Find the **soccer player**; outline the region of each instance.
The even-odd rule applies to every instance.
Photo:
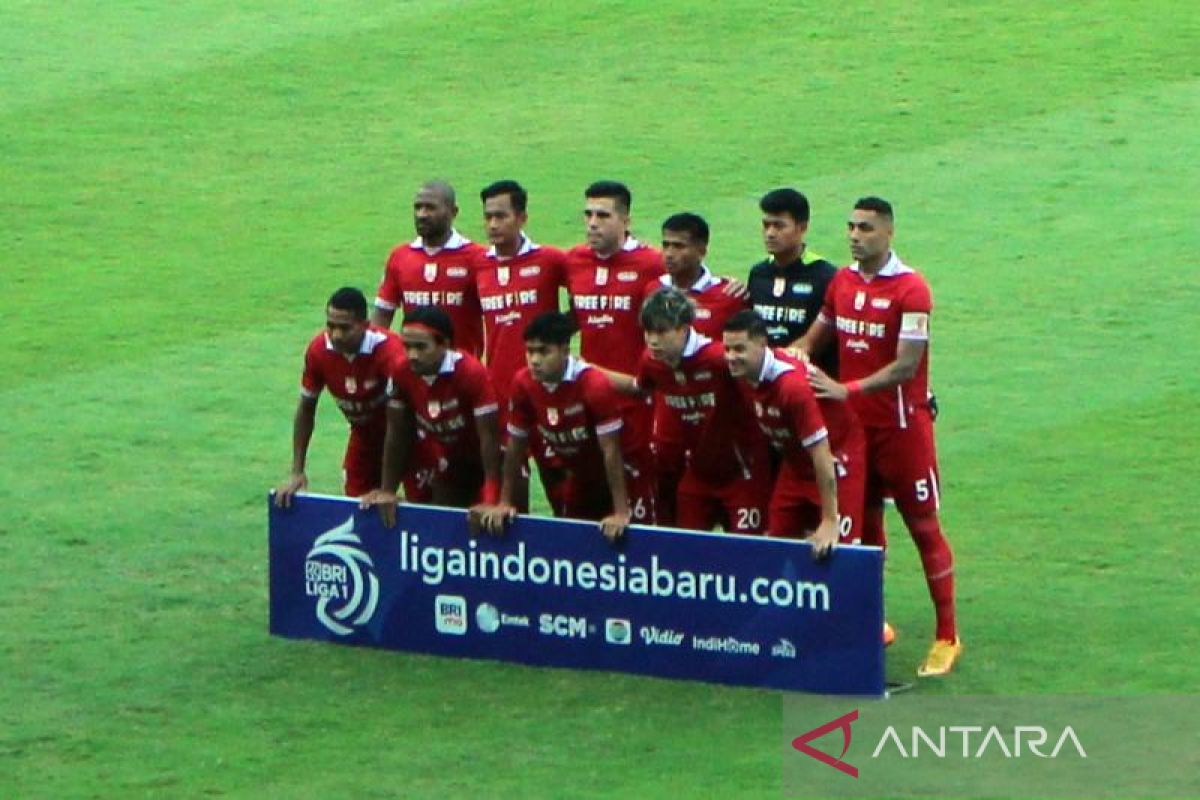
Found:
[[[411,455],[411,431],[415,424],[440,447],[442,469],[433,481],[433,503],[464,508],[476,502],[495,503],[499,495],[500,462],[496,399],[485,367],[470,354],[453,348],[454,328],[446,311],[433,306],[415,309],[407,314],[400,329],[407,360],[391,370],[381,488],[363,498],[362,507],[379,506],[386,525],[394,526],[397,478],[406,471]]]
[[[760,199],[759,206],[762,213],[762,236],[768,258],[752,267],[748,281],[751,304],[768,325],[769,344],[773,347],[791,346],[806,332],[820,311],[827,287],[836,272],[834,265],[808,249],[805,239],[810,219],[810,207],[807,198],[799,191],[788,187],[769,191]],[[830,345],[825,352],[814,354],[814,361],[828,373],[836,375],[836,348]]]
[[[466,239],[452,227],[458,211],[454,189],[443,181],[430,181],[423,185],[414,198],[413,207],[417,238],[410,243],[397,246],[390,254],[375,302],[373,321],[378,327],[390,327],[397,307],[406,314],[419,307],[440,306],[448,313],[456,331],[458,349],[477,357],[483,353],[481,314],[473,267],[484,251],[482,247]]]
[[[696,305],[694,327],[702,336],[719,340],[726,320],[747,306],[743,294],[730,294],[728,279],[715,276],[704,262],[710,236],[709,226],[703,218],[695,214],[686,212],[673,215],[662,224],[662,253],[667,273],[647,287],[648,294],[665,287],[673,287],[684,292]],[[660,524],[674,525],[678,483],[684,468],[684,444],[681,431],[672,425],[672,413],[658,401],[653,413],[655,471],[658,483],[657,508]]]
[[[481,191],[485,229],[491,246],[475,266],[476,285],[482,309],[486,338],[486,362],[500,407],[499,430],[505,432],[510,388],[516,373],[525,367],[526,345],[522,335],[527,325],[540,314],[558,311],[559,291],[566,286],[565,254],[560,250],[534,243],[525,233],[528,197],[525,189],[516,181],[503,180],[490,184]],[[562,475],[560,467],[541,444],[535,431],[529,446],[538,459],[543,485],[553,507],[558,507]],[[513,501],[521,511],[528,511],[528,475],[523,461],[523,477],[513,488]]]
[[[664,274],[661,252],[639,242],[630,232],[631,193],[624,184],[613,181],[597,181],[585,190],[586,243],[573,248],[567,252],[567,278],[573,311],[580,327],[581,355],[590,364],[627,375],[635,374],[644,344],[638,318],[647,286]],[[644,398],[624,398],[623,409],[624,423],[633,441],[649,445],[653,412]]]
[[[894,215],[890,203],[878,197],[864,197],[856,203],[847,225],[853,263],[836,274],[817,320],[801,340],[799,348],[811,354],[835,339],[839,348],[840,382],[816,370],[811,378],[818,395],[848,402],[858,414],[866,432],[868,473],[863,543],[884,545],[882,497],[890,493],[918,549],[936,614],[935,642],[917,671],[920,677],[948,674],[963,651],[956,627],[953,556],[939,523],[940,486],[928,392],[928,349],[932,303],[929,287],[923,277],[902,261],[893,251]]]
[[[676,526],[697,530],[710,530],[720,523],[728,531],[746,534],[760,534],[770,491],[770,481],[766,442],[742,393],[727,368],[723,345],[699,334],[692,326],[696,308],[686,295],[674,288],[664,288],[648,297],[640,313],[646,345],[635,379],[610,372],[610,377],[621,391],[660,395],[686,445],[686,465],[677,490]]]
[[[357,289],[346,287],[335,291],[326,304],[326,327],[310,341],[305,353],[300,395],[293,422],[293,457],[290,477],[277,488],[275,504],[287,508],[296,493],[307,488],[308,480],[305,471],[308,447],[315,427],[315,417],[320,393],[327,388],[351,426],[350,435],[343,462],[345,495],[358,497],[379,485],[386,421],[386,386],[392,365],[404,358],[403,347],[394,332],[368,325],[366,297]]]
[[[476,525],[497,534],[517,512],[512,493],[528,451],[530,436],[535,429],[567,468],[560,516],[599,521],[602,534],[612,542],[621,535],[631,520],[645,524],[653,523],[653,484],[647,467],[648,453],[635,451],[635,444],[623,435],[620,399],[607,376],[570,353],[570,340],[576,328],[572,316],[551,311],[534,319],[524,332],[528,365],[514,377],[508,423],[509,445],[505,454],[500,505],[472,509]]]
[[[841,429],[842,440],[835,440],[824,419],[808,379],[807,364],[769,347],[766,322],[754,311],[741,311],[726,323],[723,338],[728,368],[752,403],[758,423],[782,461],[773,489],[767,516],[767,536],[794,537],[810,535],[817,555],[825,553],[835,540],[846,543],[857,540],[865,486],[864,439],[859,426]]]

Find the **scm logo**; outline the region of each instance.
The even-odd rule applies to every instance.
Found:
[[[568,638],[578,638],[583,639],[587,638],[588,628],[586,617],[573,617],[565,615],[541,614],[539,618],[539,633],[546,635],[551,635]]]

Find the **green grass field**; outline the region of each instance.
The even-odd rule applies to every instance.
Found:
[[[465,233],[480,236],[477,188],[498,177],[518,177],[531,191],[532,236],[562,246],[581,240],[581,188],[596,177],[620,177],[633,187],[635,228],[653,241],[661,218],[682,208],[705,214],[715,230],[710,262],[723,274],[742,274],[759,255],[756,197],[779,184],[800,186],[814,203],[811,245],[842,261],[844,214],[858,195],[878,192],[898,207],[898,251],[930,277],[936,302],[932,373],[943,411],[938,424],[947,530],[956,548],[965,659],[956,675],[893,700],[915,704],[926,694],[1196,693],[1198,527],[1189,497],[1197,466],[1200,213],[1200,15],[1184,0],[1066,3],[789,3],[543,3],[533,12],[500,2],[289,4],[269,1],[61,5],[0,1],[0,237],[3,241],[0,347],[0,608],[0,797],[779,796],[781,702],[778,693],[367,651],[271,639],[266,632],[265,490],[286,475],[300,356],[332,289],[349,283],[373,292],[389,246],[412,236],[409,205],[416,184],[439,175],[459,185]],[[933,617],[913,547],[893,524],[887,602],[902,639],[889,655],[889,673],[907,680],[928,643]],[[314,491],[336,491],[344,428],[326,401],[310,459]]]

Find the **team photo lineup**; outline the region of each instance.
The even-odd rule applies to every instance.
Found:
[[[328,390],[349,424],[341,490],[393,526],[400,501],[465,508],[472,531],[501,536],[509,519],[530,509],[531,462],[554,516],[596,521],[601,535],[615,544],[630,524],[808,540],[815,558],[833,558],[838,544],[886,545],[884,505],[893,502],[918,550],[936,617],[932,643],[916,674],[922,678],[949,674],[963,650],[955,619],[953,555],[939,523],[940,490],[933,427],[937,407],[928,379],[931,291],[924,278],[892,249],[896,214],[887,199],[865,195],[845,211],[850,263],[840,269],[805,244],[810,212],[807,197],[792,187],[768,191],[759,201],[765,258],[744,276],[714,274],[705,261],[711,231],[702,216],[682,211],[662,221],[658,242],[640,241],[631,231],[632,192],[621,182],[598,180],[583,191],[585,242],[568,250],[540,244],[528,233],[527,192],[517,181],[501,180],[479,191],[487,247],[468,240],[454,227],[460,211],[455,189],[441,180],[422,184],[412,201],[416,238],[392,250],[372,304],[356,287],[338,288],[325,302],[325,326],[307,345],[294,423],[291,473],[277,488],[275,502],[283,507],[308,486],[306,463],[320,393]],[[892,644],[896,632],[885,622],[882,642]]]

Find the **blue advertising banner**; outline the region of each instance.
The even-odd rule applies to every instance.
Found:
[[[884,667],[882,644],[882,553],[877,548],[842,546],[825,562],[814,562],[807,543],[653,528],[631,528],[618,546],[605,542],[595,523],[532,517],[517,518],[504,537],[469,536],[465,511],[408,504],[399,507],[396,528],[385,529],[377,513],[360,511],[352,499],[304,495],[285,510],[269,505],[270,633],[280,636],[461,657],[494,659],[538,665],[605,670],[820,693],[883,695]]]

